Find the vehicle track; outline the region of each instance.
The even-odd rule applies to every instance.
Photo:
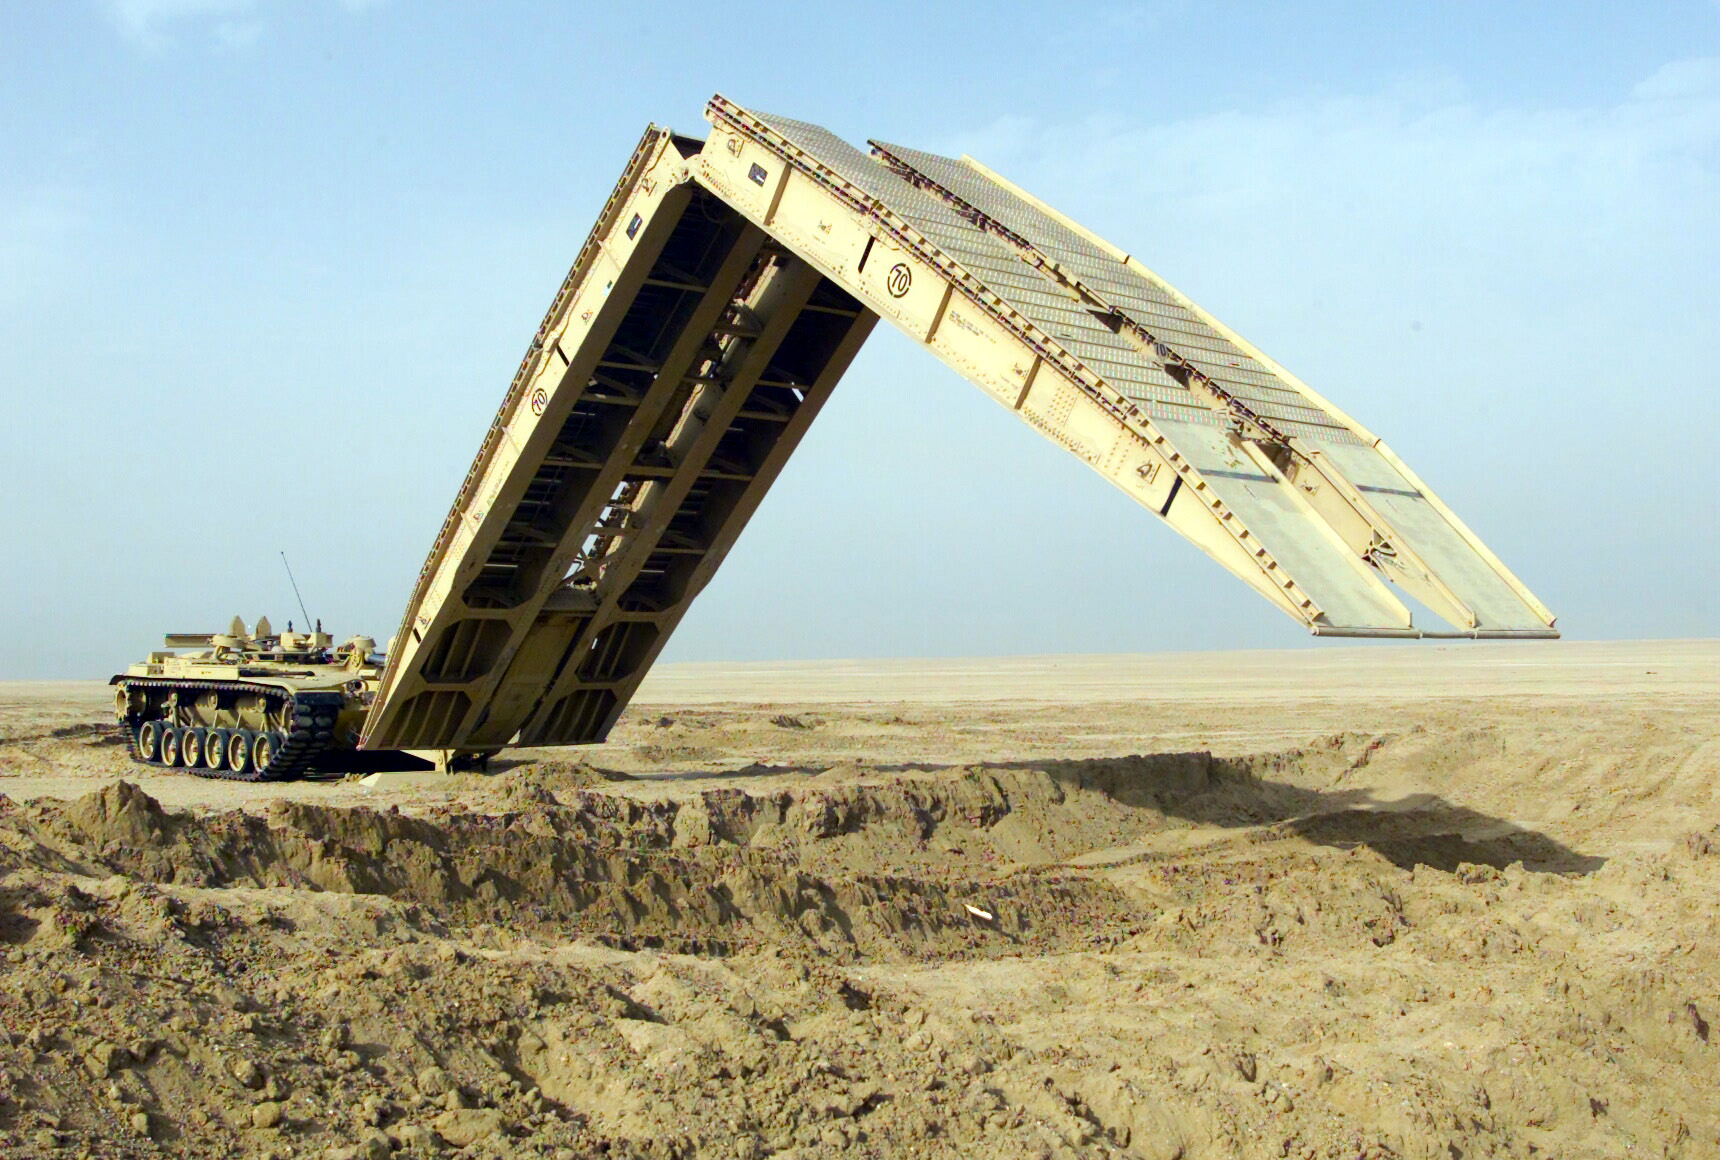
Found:
[[[249,782],[290,780],[315,771],[317,758],[328,748],[333,738],[333,723],[342,703],[339,693],[302,692],[290,697],[281,691],[244,682],[205,681],[134,678],[120,683],[121,690],[137,687],[258,694],[277,703],[291,701],[291,714],[281,711],[280,716],[291,721],[291,728],[284,731],[284,742],[263,770],[252,764],[242,771],[229,768],[214,769],[201,762],[197,766],[172,765],[198,777]],[[164,762],[143,758],[138,745],[138,729],[148,718],[135,714],[127,716],[123,729],[130,758],[140,764],[169,768]]]

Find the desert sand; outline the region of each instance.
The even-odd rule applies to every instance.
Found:
[[[101,683],[0,685],[0,1155],[810,1157],[814,1156],[1223,1157],[1715,1156],[1720,1126],[1720,641],[1347,647],[1266,653],[659,667],[607,745],[576,751],[512,751],[481,773],[236,785],[129,765]]]

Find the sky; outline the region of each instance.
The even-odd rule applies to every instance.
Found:
[[[404,0],[72,0],[0,6],[0,680],[105,677],[177,633],[299,615],[280,557],[286,551],[311,612],[338,634],[391,635],[433,537],[538,323],[647,122],[701,135],[709,96],[950,155],[968,153],[1129,251],[1389,442],[1553,610],[1573,639],[1719,636],[1715,323],[1720,308],[1720,3],[1284,3],[725,5],[442,4]],[[1300,646],[1306,633],[1158,521],[899,334],[881,325],[664,656],[684,660],[1166,651]]]

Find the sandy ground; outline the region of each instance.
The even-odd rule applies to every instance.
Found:
[[[1720,1126],[1720,642],[1339,648],[1277,653],[662,667],[607,745],[580,751],[517,751],[480,773],[238,786],[128,765],[101,684],[0,685],[0,1154],[713,1156],[1714,1156]]]

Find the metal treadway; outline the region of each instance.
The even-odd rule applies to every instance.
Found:
[[[362,747],[484,753],[511,745],[581,744],[603,740],[696,594],[706,585],[878,319],[889,321],[1139,502],[1315,634],[1359,636],[1557,637],[1552,614],[1378,438],[1127,255],[974,162],[876,142],[866,154],[815,125],[747,110],[719,96],[705,111],[713,129],[705,140],[648,129],[537,333],[423,567],[363,732]],[[1451,624],[1437,633],[1416,626],[1393,584]]]

